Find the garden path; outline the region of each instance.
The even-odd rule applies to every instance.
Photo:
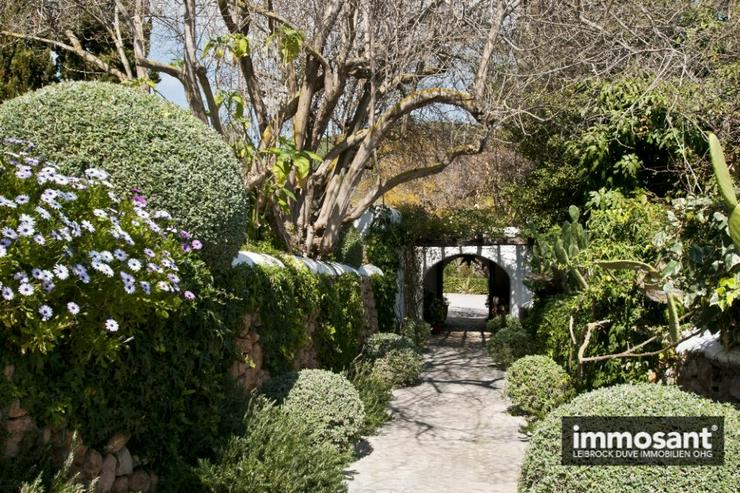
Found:
[[[502,394],[505,372],[496,367],[484,349],[486,333],[476,330],[455,330],[433,338],[421,386],[395,390],[391,406],[394,419],[385,425],[376,436],[370,437],[366,445],[368,453],[347,470],[349,493],[483,493],[516,492],[516,483],[527,443],[525,435],[519,431],[525,420],[506,413],[511,404]]]

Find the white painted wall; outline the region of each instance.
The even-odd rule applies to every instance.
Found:
[[[416,288],[418,299],[423,299],[423,280],[428,271],[436,264],[451,257],[462,255],[474,255],[485,258],[499,265],[509,276],[511,292],[511,315],[518,316],[521,308],[532,303],[533,294],[524,284],[525,277],[529,274],[531,254],[527,245],[509,244],[494,245],[451,246],[437,247],[419,247],[415,248],[418,271],[422,275]],[[423,307],[419,307],[417,317],[422,318]]]

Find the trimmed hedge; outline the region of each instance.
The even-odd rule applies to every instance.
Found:
[[[126,193],[135,187],[148,197],[154,207],[163,208],[182,221],[182,225],[204,243],[203,255],[212,265],[225,266],[232,260],[246,236],[248,200],[244,185],[242,168],[223,138],[189,113],[162,99],[125,86],[99,82],[72,82],[52,85],[3,103],[0,107],[0,134],[34,142],[45,158],[57,164],[63,172],[78,173],[90,167],[102,168],[110,173],[112,182],[119,192]]]
[[[363,404],[358,392],[347,378],[331,371],[315,369],[308,369],[289,373],[268,380],[263,387],[263,393],[276,400],[288,414],[313,424],[321,441],[327,441],[341,450],[347,450],[359,437],[364,424],[365,414]]]
[[[490,355],[495,362],[507,367],[520,358],[532,352],[532,342],[530,337],[523,329],[515,327],[511,328],[505,327],[490,337],[487,346],[488,351]]]
[[[370,360],[375,360],[384,356],[393,349],[410,350],[418,352],[418,348],[410,338],[394,333],[378,332],[367,338],[363,350],[364,356]]]
[[[505,392],[520,409],[537,418],[542,418],[555,408],[568,401],[574,395],[569,375],[549,357],[540,355],[532,355],[518,359],[510,366],[507,372],[507,381]]]
[[[549,493],[556,491],[575,493],[630,493],[638,491],[650,491],[666,493],[705,492],[732,492],[740,490],[740,411],[729,405],[717,403],[680,390],[676,387],[650,384],[625,384],[599,389],[579,396],[554,411],[538,425],[532,437],[525,457],[519,482],[519,491],[530,493]],[[561,420],[562,416],[725,416],[725,465],[716,467],[672,466],[657,467],[647,466],[620,466],[598,467],[561,465]]]
[[[374,364],[373,373],[383,381],[395,388],[411,386],[418,384],[423,368],[423,358],[415,351],[411,349],[391,349],[382,357],[376,360]]]
[[[488,279],[484,277],[470,277],[444,276],[443,284],[445,293],[485,294],[489,293]]]

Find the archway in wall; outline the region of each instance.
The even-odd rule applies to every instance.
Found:
[[[436,263],[426,270],[423,281],[423,317],[434,326],[436,330],[482,330],[487,320],[493,316],[511,313],[511,282],[508,274],[496,263],[482,255],[470,254],[461,254],[448,257]]]

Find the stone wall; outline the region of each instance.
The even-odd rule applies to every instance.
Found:
[[[677,375],[677,383],[686,390],[720,401],[740,403],[740,347],[729,350],[724,349],[719,341],[718,337],[707,332],[701,335],[688,340],[678,346],[677,351],[681,357],[681,361]]]
[[[70,453],[72,454],[71,476],[78,474],[81,481],[88,483],[97,478],[97,491],[102,493],[155,492],[158,484],[158,476],[146,468],[146,462],[130,452],[126,446],[130,436],[120,433],[113,436],[101,451],[89,448],[65,428],[55,429],[50,427],[38,428],[35,421],[21,405],[20,401],[15,400],[0,412],[0,422],[4,422],[5,436],[2,453],[5,460],[11,459],[34,447],[50,445],[53,452],[53,458],[58,466],[62,465]],[[10,365],[4,368],[5,378],[12,378],[14,368]]]
[[[255,329],[260,325],[258,315],[246,314],[242,330],[235,340],[236,347],[241,351],[242,357],[232,364],[229,373],[240,388],[247,392],[259,387],[265,381],[270,378],[269,372],[263,368],[263,349],[259,343],[259,335]],[[366,339],[369,335],[378,331],[378,323],[377,312],[370,278],[361,278],[360,284],[365,314],[365,322],[361,336],[362,340]],[[317,326],[317,312],[313,312],[306,321],[305,325],[310,341],[297,353],[294,365],[294,370],[319,367],[317,352],[311,338]]]

